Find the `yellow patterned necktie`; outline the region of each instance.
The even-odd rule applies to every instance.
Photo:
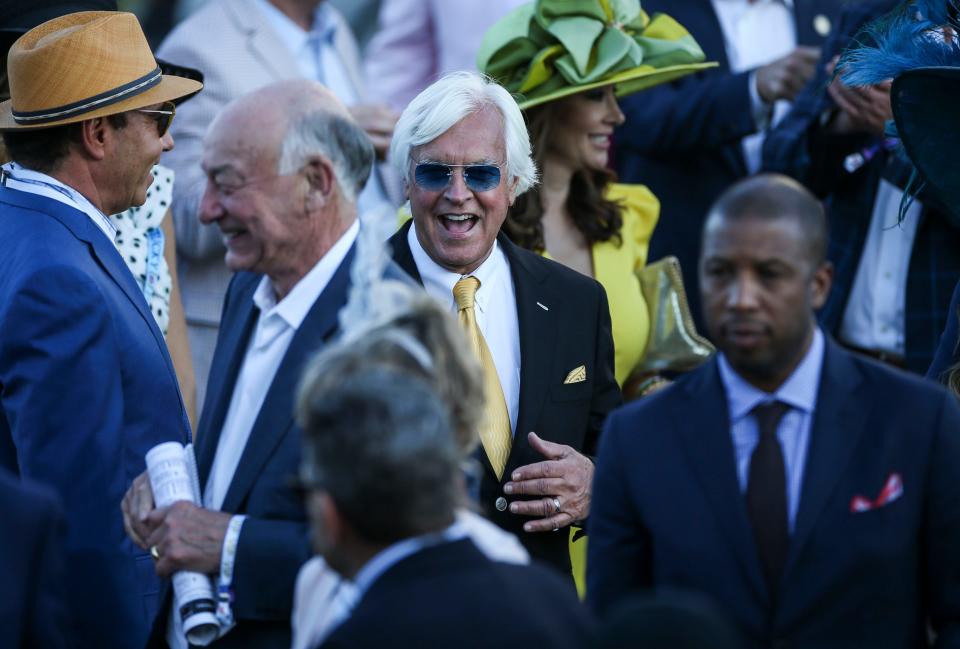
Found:
[[[512,442],[511,424],[503,392],[492,356],[477,323],[475,311],[475,294],[481,283],[475,276],[461,278],[454,286],[453,293],[458,309],[459,320],[470,342],[475,358],[481,362],[484,378],[485,414],[479,430],[482,445],[498,479],[501,479],[510,453]]]

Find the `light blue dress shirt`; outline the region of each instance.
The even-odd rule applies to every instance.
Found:
[[[800,364],[774,394],[767,393],[751,385],[736,373],[722,353],[718,357],[719,371],[727,399],[730,417],[730,430],[735,453],[737,474],[741,492],[746,493],[751,455],[758,442],[759,434],[756,420],[750,413],[759,404],[778,400],[791,407],[778,424],[777,433],[784,457],[787,486],[787,507],[789,532],[793,532],[798,509],[813,417],[815,410],[825,349],[824,336],[817,327],[809,349]]]

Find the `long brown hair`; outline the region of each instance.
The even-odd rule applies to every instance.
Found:
[[[622,224],[621,207],[618,203],[606,199],[604,194],[608,184],[616,180],[616,175],[610,170],[579,169],[573,175],[566,205],[577,230],[582,233],[588,245],[613,239],[619,247],[622,241],[620,234]],[[517,199],[509,211],[503,227],[506,234],[516,244],[526,249],[543,253],[545,245],[542,220],[543,208],[538,187],[534,187]],[[558,103],[554,101],[531,109],[525,115],[533,150],[533,157],[541,171],[552,132]]]

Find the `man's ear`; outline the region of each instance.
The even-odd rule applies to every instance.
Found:
[[[335,502],[328,492],[323,491],[319,495],[319,514],[328,535],[328,539],[335,545],[339,544],[343,536],[344,524],[344,520],[339,511]]]
[[[811,305],[816,310],[821,308],[825,303],[829,295],[832,284],[834,269],[832,263],[828,261],[824,261],[814,272],[811,282]]]
[[[336,176],[331,161],[324,156],[316,155],[308,159],[304,167],[304,173],[312,191],[320,192],[324,197],[330,197],[336,182]]]
[[[80,133],[79,142],[84,154],[95,160],[104,160],[107,150],[115,136],[115,130],[108,123],[104,116],[83,121],[79,125]]]
[[[519,178],[514,176],[510,181],[509,194],[509,205],[512,206],[516,200],[517,194],[516,194]]]

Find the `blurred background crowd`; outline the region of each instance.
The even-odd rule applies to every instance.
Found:
[[[943,0],[0,0],[0,571],[0,647],[478,647],[514,643],[548,647],[758,648],[960,647],[960,223],[956,123],[960,94],[960,4]],[[194,497],[167,501],[147,453],[171,442],[185,449]]]

